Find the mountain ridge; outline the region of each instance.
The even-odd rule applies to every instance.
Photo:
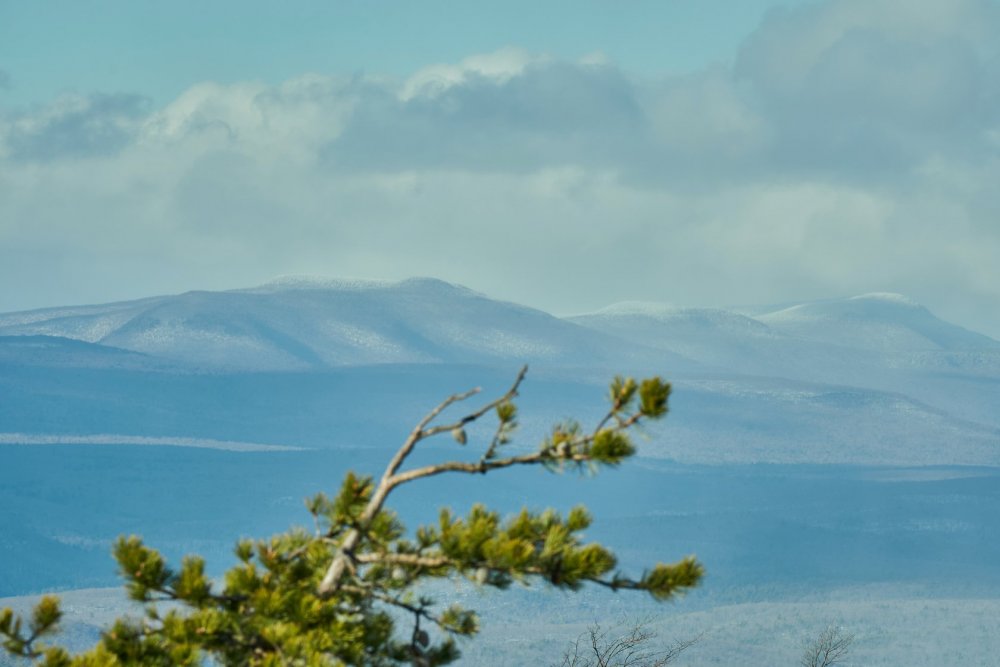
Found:
[[[227,370],[298,370],[377,363],[462,363],[517,359],[570,365],[639,364],[655,359],[687,371],[703,367],[754,373],[769,369],[799,377],[815,358],[826,357],[842,367],[848,357],[861,364],[936,366],[943,370],[986,363],[1000,365],[1000,341],[937,318],[929,310],[903,295],[882,292],[771,307],[730,309],[678,307],[656,302],[622,301],[590,313],[561,317],[513,302],[496,300],[469,288],[427,276],[394,281],[291,275],[280,276],[256,286],[219,291],[201,290],[100,304],[79,305],[0,313],[0,336],[47,335],[88,342],[194,365]]]
[[[350,416],[340,415],[322,425],[311,416],[319,396],[364,415],[355,393],[385,394],[395,382],[420,395],[423,381],[454,369],[475,384],[472,369],[496,375],[527,362],[543,378],[559,382],[557,395],[582,398],[615,373],[661,373],[675,384],[671,425],[680,449],[655,445],[656,456],[688,461],[822,461],[826,462],[1000,464],[1000,343],[940,320],[920,305],[897,295],[873,294],[766,309],[756,317],[734,310],[629,302],[565,319],[436,279],[420,278],[396,282],[318,279],[295,276],[233,291],[200,291],[114,303],[0,314],[0,395],[0,413],[18,433],[89,435],[103,433],[250,441],[262,432],[285,433],[293,417],[303,424],[294,440],[316,442]],[[560,399],[547,407],[558,420]]]

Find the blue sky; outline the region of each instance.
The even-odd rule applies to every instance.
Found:
[[[408,1],[365,2],[317,1],[284,3],[224,0],[209,2],[50,1],[44,2],[0,2],[0,61],[12,79],[7,103],[44,103],[63,91],[138,91],[164,104],[193,84],[206,80],[228,83],[255,79],[275,84],[306,72],[368,73],[406,76],[427,63],[458,61],[467,56],[514,46],[571,60],[599,50],[631,72],[655,76],[667,71],[690,71],[714,61],[731,61],[742,40],[774,4],[773,0],[656,0],[546,2],[515,0],[502,2]]]
[[[581,312],[631,298],[691,305],[782,302],[882,291],[902,292],[956,322],[1000,337],[1000,10],[993,0],[826,0],[794,3],[708,0],[701,2],[363,2],[303,3],[0,2],[0,285],[0,311],[129,298],[155,293],[248,286],[288,272],[389,279],[428,274],[558,313]]]

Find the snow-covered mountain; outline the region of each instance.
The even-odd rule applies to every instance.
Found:
[[[720,309],[674,308],[655,303],[627,302],[614,305],[594,313],[568,318],[574,322],[595,330],[623,338],[637,345],[646,346],[684,356],[718,372],[815,379],[818,365],[839,370],[838,358],[862,359],[871,364],[873,355],[786,334],[752,317],[739,313]],[[829,378],[837,381],[845,378]]]
[[[900,295],[879,293],[849,298],[788,305],[777,308],[702,309],[672,308],[661,304],[626,302],[592,313],[568,318],[581,325],[629,340],[634,344],[680,355],[700,365],[707,372],[828,383],[904,394],[962,419],[1000,426],[1000,415],[994,407],[1000,403],[1000,341],[941,320],[920,305]]]
[[[289,277],[252,288],[219,292],[199,291],[101,305],[62,307],[0,315],[0,336],[44,336],[68,339],[200,367],[230,370],[299,370],[386,363],[485,363],[508,360],[594,367],[653,364],[675,371],[701,370],[853,383],[877,368],[906,368],[1000,376],[1000,342],[941,320],[923,307],[897,294],[878,294],[798,304],[777,309],[738,309],[673,308],[660,304],[626,302],[592,313],[561,319],[535,309],[493,299],[463,287],[424,277],[395,283]],[[111,359],[117,352],[107,349],[103,355]]]
[[[399,283],[285,278],[255,288],[218,292],[201,291],[98,306],[59,308],[0,315],[0,336],[31,335],[57,336],[128,350],[201,367],[231,370],[303,370],[351,365],[442,362],[539,361],[561,364],[600,364],[627,361],[629,355],[604,334],[561,320],[541,311],[492,299],[471,290],[433,279],[411,279]]]

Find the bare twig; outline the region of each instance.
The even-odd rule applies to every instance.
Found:
[[[816,640],[806,645],[800,664],[804,667],[830,667],[841,663],[848,653],[856,637],[851,633],[847,633],[840,628],[832,625],[824,630]]]
[[[639,619],[626,626],[624,620],[611,629],[604,629],[597,623],[593,624],[575,640],[564,654],[560,667],[664,667],[678,658],[681,653],[698,643],[703,635],[683,640],[678,640],[661,649],[651,645],[657,638],[656,632],[648,629],[650,619]]]
[[[394,486],[421,478],[448,472],[460,472],[476,474],[483,474],[492,470],[518,465],[535,464],[557,461],[582,463],[590,460],[589,455],[580,452],[593,442],[599,431],[580,437],[567,443],[563,451],[542,450],[534,453],[493,460],[481,460],[477,462],[450,461],[426,466],[395,475],[390,481]],[[620,421],[610,430],[619,431],[626,430],[634,425],[642,418],[638,413]]]

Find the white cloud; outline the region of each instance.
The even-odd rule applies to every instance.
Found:
[[[276,151],[302,154],[303,149],[313,154],[315,146],[334,139],[342,130],[357,101],[359,93],[351,80],[314,75],[306,75],[275,86],[253,83],[222,85],[214,83],[203,83],[192,87],[163,109],[151,115],[144,124],[138,143],[145,146],[168,145],[186,142],[201,142],[208,148],[234,148],[264,153]]]
[[[549,60],[543,56],[534,56],[521,49],[507,48],[487,54],[476,55],[463,59],[459,64],[439,64],[423,67],[407,79],[398,94],[399,98],[405,102],[419,96],[435,96],[451,88],[465,84],[471,79],[480,78],[496,83],[502,84],[523,73],[526,67],[533,63],[545,62]]]

